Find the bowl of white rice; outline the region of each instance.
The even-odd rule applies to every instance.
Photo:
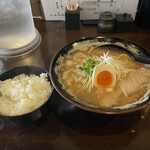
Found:
[[[46,113],[49,109],[49,104],[50,98],[52,94],[53,89],[50,80],[49,74],[46,70],[39,67],[33,66],[20,66],[15,68],[14,68],[7,71],[1,74],[0,75],[0,115],[3,116],[10,118],[11,120],[27,122],[36,121],[42,118]]]

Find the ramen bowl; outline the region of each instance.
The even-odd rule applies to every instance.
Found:
[[[45,115],[48,115],[49,113],[49,105],[50,99],[53,89],[51,85],[49,74],[45,69],[39,67],[33,66],[18,66],[20,67],[13,68],[1,74],[0,75],[0,81],[6,81],[8,79],[14,79],[19,76],[21,75],[24,77],[20,80],[18,77],[16,80],[10,81],[11,82],[18,83],[14,85],[19,86],[20,83],[21,85],[16,90],[15,88],[10,90],[15,90],[14,93],[22,90],[27,90],[27,87],[30,95],[34,97],[32,98],[27,100],[29,101],[24,100],[25,98],[23,94],[22,98],[20,92],[17,96],[19,97],[16,101],[19,101],[20,99],[19,105],[15,105],[17,104],[13,105],[18,107],[18,110],[20,106],[22,108],[19,110],[23,110],[25,111],[20,111],[16,113],[17,112],[13,111],[13,114],[6,111],[5,113],[2,113],[2,109],[0,115],[9,119],[17,123],[21,123],[19,124],[26,123],[32,123],[37,121],[45,117]],[[42,100],[43,92],[44,94],[43,90],[41,90],[40,86],[38,86],[41,82],[38,81],[44,80],[43,83],[44,85],[46,82],[47,87],[50,87],[50,90],[46,91],[47,95],[48,96],[44,96],[43,101],[40,103],[39,101]],[[38,88],[40,89],[40,94],[42,95],[40,98],[38,97],[35,98],[34,96],[36,93],[35,89],[36,90],[39,91]],[[35,101],[35,103],[39,103],[37,106],[33,107],[30,102],[31,101]],[[9,104],[12,104],[10,103],[3,105],[6,106],[8,110],[9,108]],[[45,77],[41,79],[41,75],[45,75]],[[8,82],[5,86],[5,89],[7,89]],[[21,88],[23,87],[21,86],[24,85],[26,84],[25,88]],[[28,77],[25,82],[25,76]],[[15,101],[15,100],[11,97],[9,98]],[[3,94],[4,93],[1,93],[1,98]],[[25,92],[27,95],[26,91],[22,93],[24,94]],[[13,84],[12,83],[9,85],[11,86]],[[30,82],[32,84],[27,84]],[[35,86],[34,83],[37,83]],[[32,108],[28,108],[32,106]],[[32,78],[29,77],[33,76],[32,77]],[[13,110],[9,109],[11,110],[10,112]],[[1,89],[2,91],[2,86]],[[15,107],[14,108],[17,110]]]
[[[85,46],[86,47],[90,47],[92,46],[97,47],[101,45],[108,44],[115,44],[123,47],[136,54],[136,55],[140,55],[146,57],[150,57],[150,55],[149,51],[134,42],[119,38],[111,37],[86,37],[88,38],[83,38],[68,44],[59,51],[53,58],[51,62],[50,69],[50,76],[52,83],[54,87],[61,96],[72,105],[84,110],[96,113],[105,114],[122,114],[136,111],[141,109],[145,107],[150,104],[150,100],[149,96],[150,92],[149,86],[142,96],[133,102],[125,104],[121,106],[105,107],[103,107],[91,104],[88,102],[83,101],[83,99],[75,95],[70,93],[64,86],[60,80],[59,78],[62,72],[58,69],[60,64],[60,60],[65,58],[65,56],[71,54],[77,50],[78,51],[79,49],[84,51]],[[149,64],[143,64],[146,65],[148,69],[149,68]],[[80,90],[77,86],[76,90]],[[75,58],[73,59],[79,59],[77,58],[73,57]],[[80,45],[80,48],[77,46]],[[86,94],[87,96],[88,98],[88,94]],[[93,99],[90,100],[94,100],[94,97]],[[110,48],[109,51],[111,51]],[[74,84],[70,85],[73,86],[73,85]]]

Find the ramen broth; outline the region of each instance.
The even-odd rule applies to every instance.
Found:
[[[61,57],[61,59],[58,59],[59,63],[59,64],[56,68],[56,72],[59,70],[58,78],[64,89],[71,95],[77,99],[81,100],[80,102],[85,104],[92,105],[98,107],[108,107],[109,105],[105,105],[105,100],[106,100],[110,99],[114,97],[119,90],[120,93],[119,100],[114,104],[110,105],[111,106],[122,106],[133,102],[143,96],[147,89],[146,87],[141,88],[139,91],[129,96],[125,96],[122,92],[120,92],[117,83],[120,79],[126,76],[127,73],[131,71],[145,66],[144,64],[134,61],[133,59],[126,54],[120,51],[114,50],[109,51],[107,50],[101,49],[97,49],[93,46],[92,46],[86,50],[83,51],[77,50],[71,52],[65,56]],[[124,67],[124,70],[128,70],[128,72],[125,71],[121,73],[119,77],[117,75],[116,84],[113,88],[108,88],[98,87],[92,86],[92,87],[89,91],[89,87],[85,88],[83,88],[84,83],[85,84],[87,77],[86,73],[80,69],[78,68],[88,59],[99,58],[105,54],[108,54],[109,57],[113,58],[116,62]]]

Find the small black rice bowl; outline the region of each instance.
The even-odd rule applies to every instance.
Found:
[[[45,118],[45,115],[48,115],[50,111],[49,102],[50,102],[50,98],[52,94],[52,90],[51,93],[49,97],[45,102],[44,104],[43,104],[38,108],[30,112],[24,114],[13,116],[1,115],[0,113],[1,116],[6,117],[12,121],[14,121],[16,123],[22,124],[26,123],[26,124],[35,122],[41,120],[43,118]],[[3,81],[5,80],[15,78],[13,77],[17,76],[21,74],[30,75],[32,74],[35,75],[40,76],[41,73],[46,73],[48,78],[48,80],[52,88],[52,86],[50,80],[49,73],[45,70],[39,67],[33,66],[20,66],[15,68],[14,68],[7,71],[1,74],[0,75],[0,80]],[[52,89],[53,91],[53,88]]]

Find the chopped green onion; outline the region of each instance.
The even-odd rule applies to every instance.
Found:
[[[91,77],[93,73],[95,66],[96,66],[101,63],[100,62],[100,61],[97,60],[93,61],[92,59],[88,59],[84,62],[83,62],[82,66],[79,66],[79,69],[83,71],[88,75]]]

